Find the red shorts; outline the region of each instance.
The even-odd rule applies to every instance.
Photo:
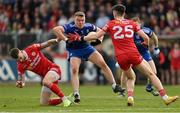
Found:
[[[117,61],[122,69],[125,71],[129,69],[131,65],[132,66],[135,66],[141,63],[143,59],[141,55],[137,52],[130,52],[132,53],[121,54],[117,56],[116,57]]]

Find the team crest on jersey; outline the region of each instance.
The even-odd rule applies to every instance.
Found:
[[[32,52],[32,56],[36,56],[36,53],[34,52]]]

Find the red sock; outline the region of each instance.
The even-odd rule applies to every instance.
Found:
[[[58,99],[50,99],[49,101],[49,105],[57,105],[61,103],[62,101],[60,98]]]
[[[133,91],[128,91],[127,94],[128,92],[128,97],[133,97]]]
[[[64,98],[64,95],[62,91],[61,92],[60,88],[57,87],[59,86],[53,83],[48,86],[51,90],[53,92],[57,95],[62,98],[63,96]]]
[[[166,93],[165,89],[161,89],[160,91],[159,89],[159,93],[161,97],[165,95],[166,95]]]

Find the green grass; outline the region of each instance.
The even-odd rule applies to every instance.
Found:
[[[5,84],[0,84],[0,112],[43,112],[50,113],[48,112],[59,113],[67,112],[72,113],[80,113],[99,112],[103,113],[118,112],[180,112],[180,102],[179,100],[171,105],[168,106],[164,105],[160,97],[154,97],[150,94],[145,92],[145,86],[136,86],[135,91],[135,106],[133,107],[128,107],[126,106],[127,98],[120,97],[112,92],[111,87],[112,86],[96,86],[92,85],[80,86],[81,100],[81,101],[80,105],[72,105],[71,107],[65,108],[61,105],[55,106],[40,106],[39,103],[39,97],[41,89],[40,85],[31,83],[32,84],[26,84],[26,87],[21,89],[16,88],[13,84],[7,84],[3,83]],[[165,86],[169,95],[180,95],[180,93],[179,86]],[[63,90],[65,94],[70,94],[72,90],[71,86],[66,84],[60,85],[60,86],[62,90]]]

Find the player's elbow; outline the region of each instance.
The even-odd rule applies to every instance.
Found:
[[[62,33],[62,29],[61,26],[56,26],[58,27],[55,27],[51,30],[56,34]]]

